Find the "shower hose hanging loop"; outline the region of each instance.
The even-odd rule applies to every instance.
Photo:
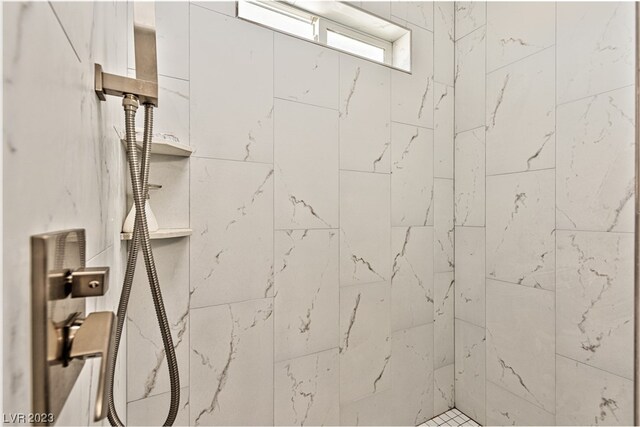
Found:
[[[123,97],[123,105],[125,112],[125,128],[127,147],[127,155],[131,177],[133,197],[136,208],[136,213],[133,237],[130,244],[122,292],[118,308],[113,366],[111,373],[111,389],[109,395],[108,419],[113,426],[124,426],[116,411],[113,394],[114,376],[117,356],[120,343],[135,271],[139,249],[142,248],[143,256],[156,314],[164,346],[163,355],[167,360],[170,382],[171,398],[169,412],[163,425],[169,426],[174,423],[179,408],[180,392],[178,366],[170,329],[165,310],[150,241],[145,209],[145,202],[148,189],[149,169],[151,149],[151,139],[153,127],[153,104],[144,104],[145,112],[142,160],[138,159],[135,130],[135,115],[139,105],[138,97],[128,94]]]

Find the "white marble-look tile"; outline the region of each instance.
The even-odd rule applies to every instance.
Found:
[[[557,375],[556,412],[556,425],[633,425],[633,381],[629,380],[569,359],[558,355],[556,362]]]
[[[156,426],[163,425],[167,416],[171,398],[170,392],[161,394],[131,402],[127,404],[127,413],[126,424],[132,426]],[[180,426],[185,426],[189,425],[189,387],[185,387],[180,389],[180,400],[178,412],[175,421],[173,425]]]
[[[630,87],[559,106],[557,112],[557,225],[559,229],[574,229],[600,231],[633,231],[634,181],[634,87]]]
[[[274,96],[280,98],[334,109],[338,109],[339,83],[339,60],[340,54],[334,50],[323,47],[313,43],[280,33],[274,33]]]
[[[550,168],[555,167],[555,132],[556,128],[555,111],[555,50],[550,48],[488,74],[486,82],[487,87],[486,118],[486,175]]]
[[[208,10],[192,4],[190,22],[190,82],[191,86],[190,121],[191,143],[197,150],[196,156],[245,161],[268,162],[273,161],[273,32],[262,27]]]
[[[233,304],[227,304],[191,310],[191,347],[190,364],[191,386],[190,411],[190,425],[269,425],[273,423],[273,306],[272,299],[260,299]]]
[[[391,287],[392,331],[400,330],[433,322],[433,311],[434,307],[433,298],[433,227],[392,227],[391,236],[392,248],[392,264]]]
[[[276,363],[274,367],[274,424],[278,426],[291,425],[339,425],[339,370],[338,348]]]
[[[392,391],[390,389],[366,397],[350,403],[341,404],[340,411],[340,424],[344,426],[355,426],[359,425],[376,426],[389,426],[392,422]]]
[[[433,130],[397,123],[392,124],[391,206],[392,226],[420,226],[433,225]]]
[[[453,363],[434,370],[434,414],[441,414],[455,407],[454,399],[455,397],[454,383],[455,379],[455,367]]]
[[[419,425],[434,416],[434,383],[433,360],[433,324],[429,324],[393,332],[392,340],[391,379],[393,395],[393,414],[392,425]]]
[[[434,105],[434,176],[441,178],[453,178],[454,172],[454,91],[453,87],[435,82]]]
[[[422,127],[433,128],[433,108],[434,86],[433,79],[434,59],[432,54],[433,50],[433,32],[411,24],[407,24],[408,28],[412,30],[412,43],[411,74],[395,70],[391,73],[391,116],[393,121]]]
[[[555,43],[555,3],[551,2],[487,2],[487,71],[489,72],[551,46]]]
[[[170,391],[170,386],[166,356],[146,275],[143,257],[139,256],[127,314],[127,399],[129,402]],[[153,250],[166,312],[172,334],[173,344],[176,354],[182,387],[189,385],[189,288],[189,246],[187,238],[176,240],[158,240],[153,242]]]
[[[455,406],[464,413],[481,424],[485,424],[485,329],[466,322],[462,320],[456,319],[455,324],[455,350]]]
[[[293,358],[337,347],[339,342],[339,315],[338,311],[339,299],[338,257],[339,245],[338,230],[288,230],[275,233],[275,360],[279,361]]]
[[[339,209],[339,182],[338,112],[329,109],[276,99],[275,104],[275,135],[274,165],[275,177],[275,227],[280,229],[337,228]]]
[[[206,1],[197,1],[191,0],[191,4],[200,6],[204,8],[224,14],[232,17],[236,17],[236,8],[237,2],[235,1],[216,0]]]
[[[360,399],[364,397],[390,389],[391,385],[391,371],[390,360],[391,356],[390,327],[390,287],[387,282],[374,283],[344,287],[340,289],[340,404],[346,404]]]
[[[451,179],[445,179],[435,178],[434,184],[434,272],[442,272],[453,271],[454,267],[454,181]]]
[[[557,310],[557,353],[629,379],[633,379],[633,264],[634,242],[633,234],[621,233],[570,232],[559,231],[557,238],[557,260],[558,264],[556,296]]]
[[[455,127],[456,133],[476,128],[485,125],[485,44],[486,28],[483,26],[460,40],[456,42],[456,61],[454,78],[455,86]],[[465,3],[466,4],[480,4],[479,2]]]
[[[455,276],[455,317],[482,327],[485,323],[485,227],[455,227],[455,257],[456,261]]]
[[[391,113],[391,96],[390,89],[391,69],[345,54],[340,54],[340,102],[339,106],[340,154],[340,168],[360,171],[389,173],[391,158],[391,127],[390,123]]]
[[[181,157],[158,155],[152,155],[152,164],[150,168],[149,183],[163,185],[161,189],[151,189],[149,202],[160,228],[189,228],[189,184],[189,160]],[[131,208],[133,204],[133,196],[129,192],[127,208]],[[124,223],[124,217],[120,223]]]
[[[178,138],[181,144],[190,145],[189,127],[190,121],[190,82],[185,80],[162,76],[158,76],[159,94],[159,108],[154,109],[154,133],[168,133]],[[136,118],[136,126],[140,128],[144,127],[144,114],[142,114],[142,109],[138,109],[139,113]],[[124,130],[124,120],[119,128]],[[128,70],[131,77],[134,77],[132,70]]]
[[[390,276],[391,265],[390,250],[390,179],[389,175],[344,171],[340,171],[340,284],[345,285],[388,280]]]
[[[487,277],[526,286],[551,290],[555,289],[555,214],[554,210],[555,170],[544,170],[493,176],[487,177]]]
[[[455,39],[456,41],[478,28],[482,26],[486,23],[486,1],[462,1],[460,2],[455,2]]]
[[[635,38],[635,19],[634,4],[629,2],[608,2],[594,3],[562,2],[557,4],[557,70],[558,90],[557,94],[558,104],[629,85],[634,84]]]
[[[191,224],[193,231],[190,254],[192,298],[191,307],[198,307],[272,296],[273,292],[273,174],[272,165],[195,158],[191,159],[191,197],[198,202],[191,204]]]
[[[454,2],[438,1],[434,3],[434,56],[435,60],[434,67],[434,81],[448,86],[453,86],[455,58],[454,37],[455,6]],[[438,99],[436,94],[436,100]]]
[[[392,16],[401,19],[425,29],[433,31],[434,17],[434,2],[430,1],[391,1],[391,12]]]
[[[120,102],[101,103],[93,91],[95,61],[113,73],[126,75],[126,3],[94,3],[85,5],[34,3],[3,4],[3,59],[3,99],[13,107],[4,111],[3,148],[5,183],[3,191],[12,208],[4,211],[4,240],[10,249],[3,252],[4,283],[16,283],[20,286],[5,286],[3,290],[3,311],[6,316],[3,326],[4,344],[12,349],[3,353],[3,408],[7,414],[32,412],[31,403],[30,295],[29,236],[47,231],[84,227],[87,234],[87,260],[103,252],[114,277],[120,277],[119,235],[120,217],[125,205],[124,161],[114,127],[124,119]],[[69,416],[66,421],[60,418],[60,423],[89,425],[90,366],[85,366],[81,382],[68,399],[64,410]],[[108,296],[93,301],[105,309],[116,310]],[[119,377],[116,390],[118,405],[126,391]],[[119,293],[120,281],[113,278],[110,293]],[[62,16],[61,7],[71,8],[71,14]],[[41,114],[34,111],[34,103],[25,100],[36,100]],[[47,64],[46,74],[37,64]]]
[[[550,412],[554,411],[555,369],[555,317],[554,292],[491,280],[487,280],[486,300],[487,358],[487,379],[532,403]]]
[[[386,19],[391,19],[391,1],[375,1],[365,0],[367,1],[355,2],[359,7],[373,14]]]
[[[485,136],[485,127],[481,127],[457,134],[455,138],[455,198],[455,225],[460,226],[485,226],[485,220]]]
[[[454,272],[446,272],[434,274],[434,369],[436,369],[454,363],[454,302],[455,298],[454,279]],[[436,409],[435,413],[440,413]]]
[[[548,412],[533,404],[496,385],[490,381],[487,381],[486,388],[486,421],[487,425],[504,426],[508,425],[539,426],[551,426],[555,425],[555,417],[552,413]]]

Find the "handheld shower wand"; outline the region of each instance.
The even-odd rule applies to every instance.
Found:
[[[108,403],[108,418],[113,426],[124,426],[116,411],[113,395],[113,381],[116,362],[134,276],[139,249],[142,250],[155,310],[163,341],[163,356],[166,357],[169,372],[171,395],[169,412],[163,426],[173,425],[178,412],[180,396],[179,374],[173,341],[162,298],[160,286],[150,242],[149,231],[145,209],[148,187],[151,147],[151,139],[153,131],[153,108],[158,105],[157,69],[155,26],[155,3],[135,2],[134,7],[134,35],[136,66],[136,79],[103,73],[100,65],[96,63],[96,92],[101,100],[106,100],[106,95],[122,96],[125,115],[125,130],[127,146],[127,153],[136,213],[133,237],[130,244],[124,281],[117,316],[114,357],[110,374],[111,382]],[[136,144],[135,117],[140,102],[144,104],[145,113],[142,158],[138,159],[138,152]]]

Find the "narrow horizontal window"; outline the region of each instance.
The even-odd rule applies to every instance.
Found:
[[[282,32],[373,61],[406,71],[411,71],[411,34],[410,30],[353,6],[337,1],[299,1],[239,0],[237,10],[237,17]]]

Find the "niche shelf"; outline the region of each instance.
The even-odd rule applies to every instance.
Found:
[[[167,133],[157,133],[152,136],[151,147],[151,153],[156,154],[183,157],[190,157],[194,150],[191,146],[180,143],[175,135]],[[138,150],[142,151],[143,140],[143,130],[136,128],[136,143]],[[124,133],[125,132],[121,131],[118,134],[125,149],[127,144]]]
[[[168,228],[166,229],[160,229],[154,232],[150,232],[150,239],[165,239],[185,237],[192,235],[192,230],[189,228]],[[121,232],[121,240],[131,240],[134,234],[130,232]]]

